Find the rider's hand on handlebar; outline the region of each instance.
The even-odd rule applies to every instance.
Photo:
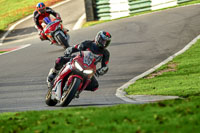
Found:
[[[98,77],[102,75],[100,72],[101,68],[98,68],[100,69],[96,70],[95,76]]]
[[[38,30],[38,34],[40,35],[41,34],[43,30],[39,29]]]
[[[98,77],[99,77],[99,75],[98,71],[96,71],[95,76]]]
[[[70,56],[72,53],[72,47],[69,47],[65,50],[64,54],[66,57]]]
[[[60,17],[56,17],[56,19],[61,21],[62,22],[61,18]]]

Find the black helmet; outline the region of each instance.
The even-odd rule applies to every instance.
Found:
[[[103,31],[99,31],[101,32],[98,32],[95,38],[95,41],[98,47],[103,49],[109,46],[109,45],[111,41],[111,37],[110,33]]]
[[[36,8],[39,14],[42,14],[46,12],[46,8],[45,4],[41,2],[42,3],[38,3],[36,6]]]

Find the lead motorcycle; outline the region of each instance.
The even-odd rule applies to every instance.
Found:
[[[54,44],[59,46],[63,46],[64,48],[65,49],[69,47],[69,41],[70,37],[68,33],[69,30],[67,30],[63,27],[62,22],[61,20],[57,20],[52,18],[46,17],[43,20],[43,21],[41,25],[42,25],[45,36],[52,42],[56,42]]]
[[[94,54],[90,51],[80,51],[80,53],[78,54],[69,62],[62,68],[57,76],[53,82],[53,84],[47,81],[48,87],[48,91],[46,95],[46,101],[45,99],[46,104],[50,106],[55,106],[57,103],[61,106],[66,106],[70,103],[73,98],[78,98],[80,93],[88,86],[91,81],[91,79],[94,75],[96,72],[96,66],[100,59]],[[48,72],[51,73],[51,72],[52,71]]]

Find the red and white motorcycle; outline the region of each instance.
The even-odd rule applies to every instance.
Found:
[[[68,30],[64,29],[63,24],[62,26],[62,21],[60,20],[55,19],[47,17],[46,16],[43,20],[43,23],[40,25],[42,25],[45,36],[52,42],[54,42],[53,44],[60,46],[63,46],[65,49],[69,47],[69,41],[70,37],[68,33]]]
[[[48,83],[48,87],[49,89],[46,95],[46,104],[50,106],[56,106],[54,105],[58,104],[61,106],[66,106],[70,103],[72,99],[76,97],[78,98],[80,93],[88,86],[91,81],[91,79],[94,75],[96,72],[96,66],[99,61],[98,55],[93,54],[91,51],[80,51],[80,53],[76,56],[61,69],[58,75],[53,82],[53,86],[49,81]]]

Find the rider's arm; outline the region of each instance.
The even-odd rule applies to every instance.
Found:
[[[79,51],[86,50],[87,48],[87,41],[83,42],[79,44],[77,44],[71,47],[69,47],[65,50],[64,55],[67,56],[71,54]]]
[[[58,19],[61,19],[60,14],[56,12],[52,9],[50,7],[46,7],[46,12],[50,14],[51,14]]]
[[[39,14],[36,10],[34,13],[34,21],[38,29],[38,30],[42,31],[43,29],[41,25],[39,23]]]
[[[101,68],[98,69],[97,72],[98,75],[102,75],[106,74],[109,68],[108,69],[108,65],[110,54],[108,50],[105,50],[103,56],[101,64]]]

